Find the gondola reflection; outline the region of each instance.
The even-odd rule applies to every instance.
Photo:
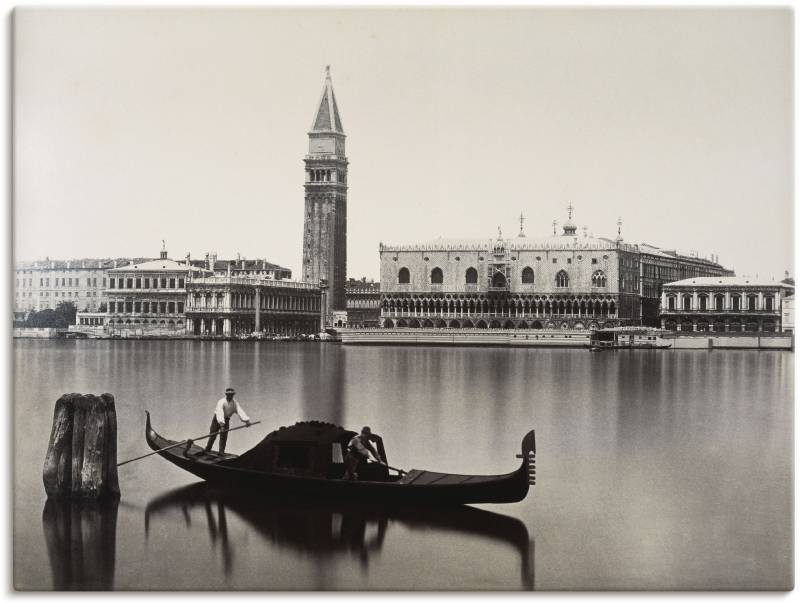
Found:
[[[205,521],[212,547],[220,546],[224,574],[229,577],[234,561],[233,540],[229,539],[227,527],[231,514],[235,515],[267,541],[311,558],[322,560],[344,556],[355,558],[365,570],[372,559],[380,553],[388,537],[391,542],[392,526],[398,525],[409,531],[457,533],[480,540],[510,546],[519,556],[522,589],[534,589],[534,544],[524,523],[515,518],[467,506],[447,507],[427,507],[375,509],[348,503],[314,502],[303,500],[287,502],[246,493],[230,493],[203,482],[168,492],[149,501],[145,513],[145,533],[148,540],[151,532],[160,530],[159,523],[171,523],[180,517],[189,529]]]
[[[53,578],[53,589],[58,590],[108,590],[114,587],[118,501],[98,503],[59,501],[48,500],[44,507],[42,518],[44,535]]]

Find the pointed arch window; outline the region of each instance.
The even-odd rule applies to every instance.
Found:
[[[562,270],[556,274],[555,284],[557,288],[565,288],[569,287],[569,277],[566,271]]]
[[[471,267],[466,270],[465,275],[465,284],[477,284],[478,280],[478,274],[476,268]]]
[[[443,284],[443,273],[440,267],[435,267],[431,272],[431,284]]]
[[[606,276],[602,270],[598,270],[593,273],[592,278],[592,287],[606,287]]]
[[[398,284],[409,284],[410,280],[410,274],[408,268],[404,267],[399,270],[398,275]]]
[[[534,284],[534,270],[530,267],[525,267],[522,272],[521,278],[523,284]]]

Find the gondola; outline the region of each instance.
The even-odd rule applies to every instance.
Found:
[[[408,472],[396,471],[392,474],[387,466],[376,463],[363,464],[358,470],[359,480],[345,480],[344,452],[349,441],[356,433],[330,423],[315,421],[306,421],[271,432],[257,445],[241,455],[210,453],[190,441],[184,445],[160,436],[152,427],[148,411],[145,433],[147,444],[161,456],[181,468],[209,482],[229,488],[242,489],[257,489],[259,493],[278,497],[282,496],[321,499],[349,499],[390,504],[426,504],[508,503],[520,501],[526,497],[530,485],[535,483],[535,431],[528,432],[522,440],[520,467],[507,475],[459,475],[412,469]],[[380,451],[385,461],[385,451]],[[383,448],[379,440],[379,451]]]

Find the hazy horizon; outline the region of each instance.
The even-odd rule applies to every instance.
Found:
[[[379,278],[378,243],[409,243],[441,237],[493,237],[500,225],[505,236],[516,236],[522,211],[528,237],[551,234],[553,220],[565,221],[567,204],[573,204],[575,222],[597,236],[615,237],[619,216],[625,241],[711,256],[738,273],[782,278],[784,269],[793,273],[793,38],[791,9],[710,8],[596,9],[536,8],[478,9],[285,8],[103,8],[99,9],[17,8],[14,14],[14,260],[158,256],[163,238],[172,259],[215,251],[220,258],[260,258],[290,268],[298,279],[302,247],[304,158],[309,130],[323,84],[325,65],[330,65],[350,160],[348,202],[348,277]]]

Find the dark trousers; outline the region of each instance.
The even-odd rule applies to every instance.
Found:
[[[224,426],[220,426],[215,414],[214,415],[209,429],[209,433],[215,433],[224,427],[225,431],[220,434],[220,441],[219,452],[220,454],[224,453],[227,441],[229,426],[230,428],[230,418],[226,418]],[[211,451],[217,435],[215,434],[209,438],[205,451]]]

